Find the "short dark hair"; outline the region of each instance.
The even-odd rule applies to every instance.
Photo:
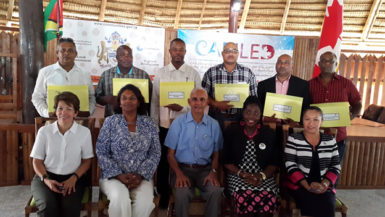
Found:
[[[54,106],[55,112],[58,106],[59,101],[63,101],[64,102],[68,105],[72,105],[74,108],[75,112],[78,112],[80,108],[80,101],[78,97],[74,94],[71,92],[65,91],[55,96],[54,101]]]
[[[248,96],[246,100],[245,100],[243,104],[242,112],[243,114],[243,112],[246,108],[248,106],[253,104],[258,106],[257,107],[261,110],[259,111],[262,111],[261,106],[261,104],[257,96]],[[260,115],[260,121],[262,117],[262,112]]]
[[[68,43],[72,43],[76,50],[76,45],[73,39],[71,38],[60,38],[57,44],[58,49],[61,43],[63,43],[67,42]]]
[[[129,46],[125,45],[122,45],[118,47],[116,51],[116,56],[118,56],[118,52],[123,49],[126,49],[130,51],[130,52],[132,56],[132,50]]]
[[[323,113],[321,109],[319,107],[315,106],[310,106],[306,107],[303,111],[302,120],[304,116],[307,111],[318,111],[316,112],[320,113],[321,117],[321,120],[323,120]]]
[[[147,106],[145,103],[145,101],[143,96],[141,93],[140,89],[134,85],[130,84],[127,84],[127,85],[120,89],[120,90],[117,97],[118,104],[118,108],[116,109],[116,113],[121,114],[122,112],[120,100],[121,96],[124,91],[129,90],[133,92],[139,102],[139,106],[137,109],[137,114],[142,115],[147,115]]]
[[[174,43],[179,42],[184,44],[185,46],[185,43],[182,39],[178,38],[173,39],[170,43],[170,49],[173,44]]]

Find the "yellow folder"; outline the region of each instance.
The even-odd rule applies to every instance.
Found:
[[[320,108],[322,110],[323,114],[323,122],[321,126],[322,127],[337,127],[350,126],[350,118],[349,103],[347,102],[334,102],[332,103],[311,104],[311,106],[316,106]]]
[[[249,95],[249,84],[215,84],[215,100],[218,101],[230,101],[230,104],[234,106],[234,108],[242,108],[244,102]]]
[[[148,79],[141,79],[123,78],[113,78],[113,95],[116,96],[117,96],[121,88],[128,84],[131,84],[139,88],[144,98],[146,103],[149,103],[149,86]]]
[[[265,102],[264,110],[264,114],[262,115],[266,116],[271,117],[274,113],[276,118],[285,119],[289,118],[297,122],[301,121],[300,120],[301,110],[302,108],[303,98],[289,95],[276,94],[274,93],[267,92]]]
[[[182,106],[188,106],[188,99],[192,90],[194,89],[194,83],[195,82],[192,81],[188,82],[160,82],[160,106],[166,106],[170,104],[178,104]]]
[[[47,88],[47,97],[48,101],[47,103],[49,112],[55,112],[54,105],[54,100],[55,96],[61,93],[66,91],[74,93],[79,99],[80,101],[80,111],[88,111],[89,113],[89,90],[87,85],[48,85]]]

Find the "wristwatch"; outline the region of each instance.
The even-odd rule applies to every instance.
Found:
[[[49,178],[50,177],[46,174],[44,174],[44,175],[40,177],[40,179],[43,183],[45,178]]]

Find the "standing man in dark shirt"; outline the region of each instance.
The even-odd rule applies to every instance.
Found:
[[[337,66],[337,58],[335,54],[329,51],[324,53],[320,57],[319,66],[321,71],[320,75],[310,80],[309,83],[310,98],[312,103],[316,104],[320,103],[339,102],[349,102],[350,106],[350,115],[351,119],[358,115],[360,111],[362,106],[361,101],[361,97],[357,89],[351,81],[335,73]],[[341,165],[343,160],[345,150],[347,133],[346,131],[346,127],[337,127],[337,133],[336,140],[338,145],[338,149]]]
[[[266,96],[267,92],[279,94],[295,96],[303,98],[302,110],[309,106],[309,87],[308,82],[302,79],[292,75],[292,57],[286,54],[284,54],[277,58],[276,66],[276,70],[277,74],[274,76],[258,83],[258,97],[261,103],[262,107],[262,114],[264,108]]]

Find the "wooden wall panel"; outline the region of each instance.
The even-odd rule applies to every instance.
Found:
[[[319,38],[315,38],[303,37],[296,36],[295,38],[295,42],[293,56],[293,73],[296,77],[297,76],[306,80],[310,80],[312,77],[317,51],[318,50]]]

